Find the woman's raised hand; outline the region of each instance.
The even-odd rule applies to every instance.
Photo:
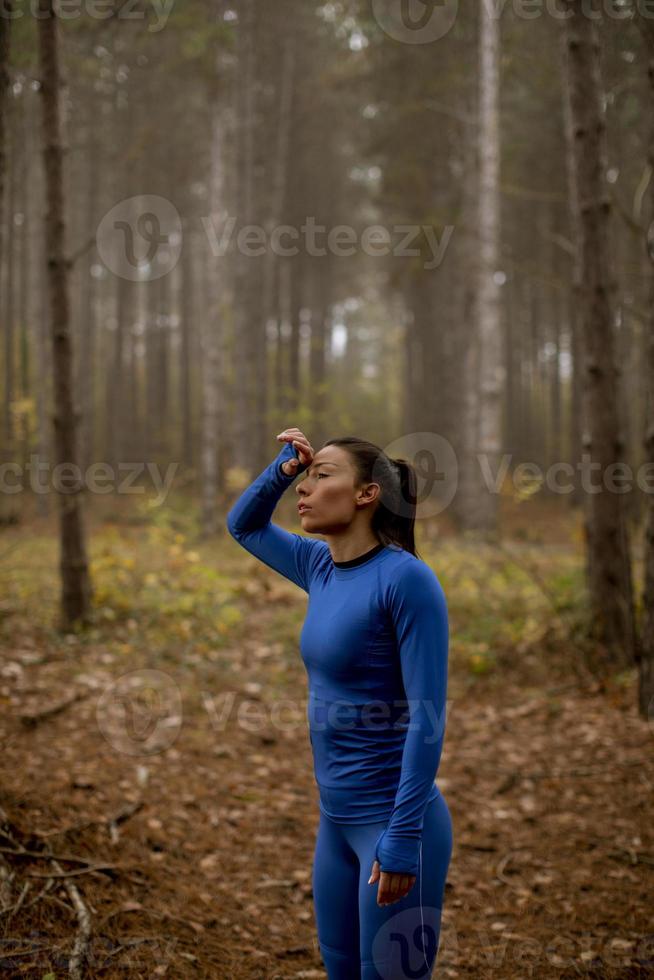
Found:
[[[286,429],[275,437],[279,440],[292,443],[298,453],[299,459],[293,458],[284,462],[281,468],[286,475],[291,476],[296,474],[300,464],[305,465],[309,465],[313,459],[314,451],[306,436],[296,427]]]

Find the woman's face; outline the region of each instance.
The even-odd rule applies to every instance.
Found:
[[[337,446],[325,446],[316,453],[309,467],[295,488],[300,498],[299,506],[309,508],[300,513],[302,528],[310,532],[325,534],[339,533],[349,526],[357,513],[375,501],[380,489],[379,484],[371,483],[364,486],[357,486],[357,476],[352,459],[347,451]]]

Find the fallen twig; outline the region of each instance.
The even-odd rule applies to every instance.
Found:
[[[0,915],[7,915],[8,919],[20,909],[25,897],[31,886],[30,882],[25,882],[18,899],[14,905],[0,909]]]
[[[66,862],[71,861],[89,866],[92,862],[88,859],[77,855],[65,854],[61,854],[28,850],[23,848],[16,850],[0,846],[0,853],[10,854],[17,857],[21,857],[62,861]]]
[[[65,887],[76,911],[79,925],[71,958],[69,964],[69,974],[72,980],[82,980],[83,972],[82,967],[91,933],[91,917],[89,911],[76,887],[72,882],[66,881]],[[68,877],[67,873],[62,872],[61,867],[56,860],[51,861],[56,872],[50,877]]]
[[[33,834],[42,839],[46,839],[54,836],[58,836],[87,828],[91,826],[107,826],[111,827],[116,826],[124,822],[135,813],[139,811],[144,805],[142,799],[125,804],[114,816],[104,816],[100,818],[81,821],[75,824],[70,824],[58,829],[46,831],[34,831]]]
[[[3,858],[0,862],[0,901],[4,907],[8,905],[11,899],[13,878],[15,874]]]
[[[143,807],[143,803],[140,799],[124,806],[115,816],[107,821],[107,825],[109,829],[109,834],[112,842],[115,843],[118,839],[118,826],[126,821],[135,813]]]
[[[46,896],[46,893],[53,887],[54,881],[50,876],[46,882],[46,883],[38,894],[25,904],[24,909],[28,908]]]
[[[41,872],[25,872],[25,877],[40,878],[68,878],[101,871],[122,869],[122,866],[117,864],[103,863],[95,865],[80,868],[65,872],[63,871],[57,873],[51,872],[39,873]]]
[[[21,723],[26,727],[31,729],[35,727],[43,721],[51,718],[61,713],[72,705],[89,696],[89,692],[76,692],[73,696],[39,711],[34,713],[26,713],[19,716]]]
[[[650,866],[654,866],[654,856],[645,852],[640,852],[633,850],[613,850],[608,852],[608,856],[624,860],[633,865],[640,863]]]

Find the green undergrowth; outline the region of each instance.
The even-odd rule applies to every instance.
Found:
[[[297,647],[306,605],[306,594],[239,547],[222,526],[212,540],[199,541],[195,517],[181,512],[166,516],[160,507],[149,522],[100,523],[95,526],[89,542],[90,567],[93,585],[92,624],[71,634],[79,644],[102,644],[113,654],[146,667],[167,664],[198,669],[205,663],[225,670],[233,666],[234,652],[256,636],[262,644],[274,644],[280,686],[297,663]],[[504,541],[497,545],[477,542],[468,536],[428,542],[419,552],[439,578],[447,597],[450,626],[450,669],[474,680],[506,670],[528,658],[548,658],[554,649],[573,657],[585,631],[585,582],[578,552],[563,545],[547,548],[520,540]],[[33,534],[27,526],[7,532],[5,539],[11,538],[11,553],[0,565],[0,586],[4,597],[0,627],[8,645],[18,618],[38,631],[56,648],[72,642],[55,630],[59,598],[57,533]]]

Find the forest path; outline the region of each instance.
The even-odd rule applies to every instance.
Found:
[[[2,641],[3,757],[0,804],[7,818],[0,852],[13,879],[5,906],[15,904],[25,883],[31,884],[18,909],[3,914],[3,976],[63,977],[78,925],[68,884],[73,882],[91,913],[88,977],[198,977],[225,980],[324,977],[316,942],[310,879],[319,808],[306,721],[306,674],[296,645],[306,600],[297,588],[241,557],[227,573],[233,578],[229,608],[213,648],[185,621],[166,646],[141,642],[139,622],[128,619],[112,625],[112,644],[87,637],[45,635],[17,608],[4,610]],[[654,905],[654,837],[651,817],[654,729],[635,714],[634,677],[601,686],[585,675],[570,672],[564,649],[515,654],[514,663],[487,675],[473,676],[458,654],[457,623],[452,622],[447,735],[438,782],[453,815],[454,847],[447,886],[437,976],[487,978],[652,976],[654,957],[651,910]],[[45,851],[58,857],[61,870],[82,872],[42,889],[53,866]],[[45,856],[31,858],[8,853],[21,847]],[[63,710],[38,717],[45,708],[59,705]],[[98,862],[118,867],[89,871]]]

